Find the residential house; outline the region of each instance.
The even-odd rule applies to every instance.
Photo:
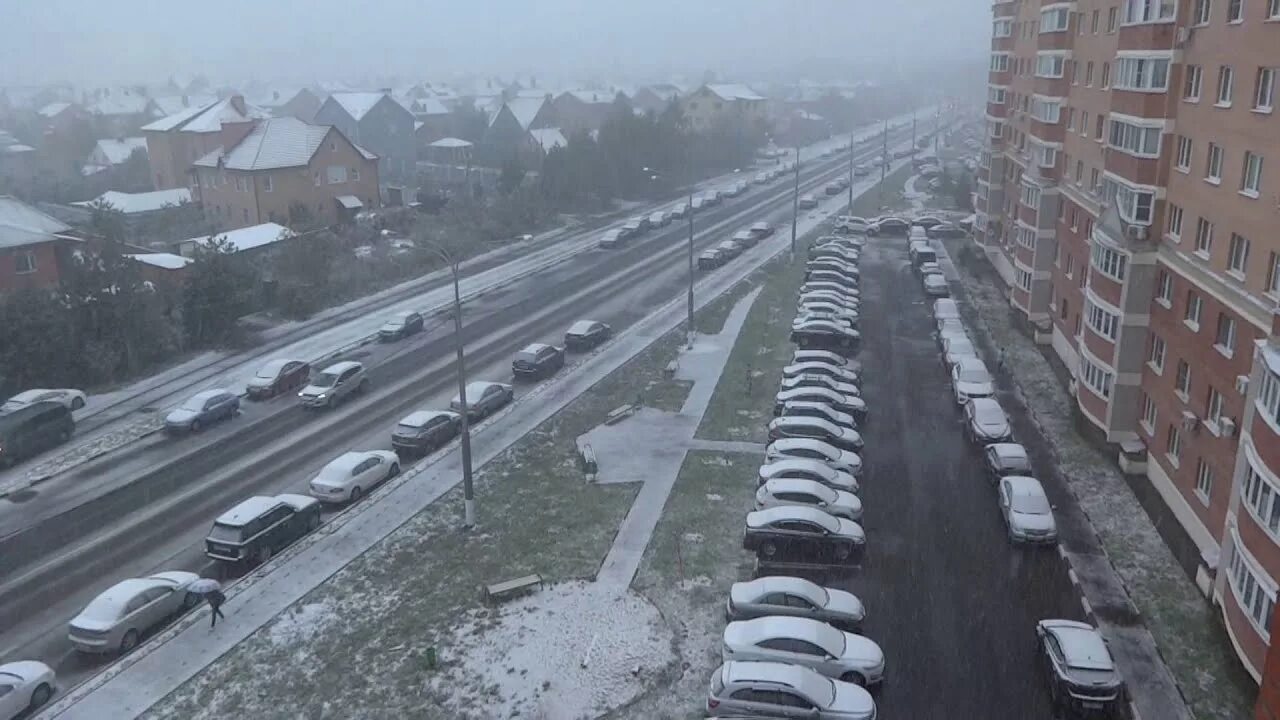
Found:
[[[615,101],[619,98],[618,94],[605,91],[583,90],[569,90],[558,95],[552,102],[552,107],[558,126],[568,135],[582,130],[589,132],[599,130]]]
[[[290,116],[223,126],[221,146],[194,162],[194,187],[208,220],[218,227],[237,228],[265,223],[298,221],[296,208],[305,208],[314,218],[329,223],[344,222],[361,209],[379,206],[378,156],[352,142],[342,131],[332,126],[308,124]]]
[[[671,103],[679,99],[683,91],[679,86],[670,83],[641,86],[630,98],[633,107],[639,111],[660,114],[668,108]]]
[[[126,229],[133,232],[148,228],[174,226],[182,226],[199,219],[199,206],[193,203],[191,191],[187,187],[169,190],[134,193],[108,191],[89,201],[74,202],[58,213],[62,219],[79,223],[88,222],[95,207],[106,206],[119,214]]]
[[[278,117],[293,117],[306,122],[312,122],[323,102],[322,97],[310,89],[303,87],[290,94],[280,93],[279,96],[284,98],[283,102],[278,105],[271,105],[271,111]]]
[[[194,257],[200,248],[209,246],[216,240],[225,242],[238,253],[249,253],[253,255],[262,255],[273,251],[272,246],[281,240],[294,236],[294,232],[288,228],[276,223],[268,222],[209,235],[186,239],[176,243],[180,254],[179,259],[184,260]],[[164,260],[170,264],[176,264],[176,261]]]
[[[322,125],[330,125],[336,128],[353,143],[376,154],[379,159],[379,169],[383,180],[411,178],[416,160],[416,141],[414,131],[414,116],[410,111],[393,98],[389,89],[378,92],[340,92],[330,95],[316,113],[314,121]]]
[[[110,170],[129,161],[135,152],[140,152],[145,159],[147,152],[147,146],[145,137],[128,137],[117,139],[101,139],[97,141],[93,150],[86,160],[82,171],[84,175],[91,175]]]
[[[26,186],[32,182],[39,171],[37,153],[35,148],[20,142],[9,132],[0,129],[0,187]]]
[[[73,132],[78,124],[87,118],[83,107],[76,103],[59,101],[45,105],[38,110],[37,114],[44,126],[43,130],[46,134],[61,135],[68,135]]]
[[[90,118],[94,131],[98,137],[120,137],[134,135],[144,125],[163,115],[156,103],[145,95],[131,90],[113,90],[107,89],[102,91],[96,99],[87,105],[86,110]]]
[[[442,101],[431,95],[410,100],[406,106],[415,117],[415,134],[420,148],[436,140],[453,135],[456,131],[453,113]]]
[[[500,166],[513,155],[530,164],[534,163],[543,152],[531,134],[531,130],[554,126],[554,111],[546,96],[532,98],[514,98],[501,104],[496,110],[490,112],[489,124],[481,144],[479,158],[482,162],[496,167]]]
[[[766,98],[744,84],[705,84],[681,100],[685,115],[691,127],[697,130],[705,130],[723,122],[732,121],[744,121],[748,123],[764,122],[766,112]]]
[[[176,288],[182,286],[187,273],[187,268],[194,260],[188,257],[166,252],[124,254],[124,256],[137,262],[141,277],[145,280],[154,284]]]
[[[561,148],[567,146],[567,140],[560,128],[537,128],[529,131],[536,146],[545,154],[557,148]]]
[[[26,288],[46,288],[56,286],[71,259],[71,255],[83,242],[68,225],[10,196],[0,196],[0,293]]]
[[[190,108],[157,120],[142,127],[142,134],[146,138],[148,154],[154,186],[158,190],[189,187],[191,181],[189,171],[193,162],[222,145],[221,131],[223,124],[240,125],[271,116],[266,110],[246,104],[242,96],[236,95],[221,100]]]

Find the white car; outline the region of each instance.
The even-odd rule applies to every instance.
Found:
[[[856,632],[865,619],[865,606],[857,596],[845,591],[821,586],[803,578],[788,576],[765,576],[750,581],[733,583],[726,604],[726,615],[729,620],[742,620],[765,616],[786,616],[805,617],[827,623],[839,628]]]
[[[852,414],[840,411],[828,403],[812,401],[790,401],[783,404],[781,410],[778,414],[779,417],[811,417],[823,419],[840,426],[852,428],[857,428],[857,420]]]
[[[382,450],[350,451],[329,462],[309,483],[309,493],[320,501],[330,503],[355,502],[372,488],[399,474],[400,470],[399,459],[395,452]]]
[[[951,377],[954,396],[958,405],[963,405],[970,397],[990,397],[994,395],[995,389],[992,379],[984,363],[976,357],[962,357],[952,366]]]
[[[200,577],[196,573],[184,571],[159,572],[146,578],[136,578],[120,581],[97,596],[69,623],[68,638],[77,651],[91,654],[126,653],[136,647],[142,636],[150,630],[166,623],[176,615],[195,606],[199,600],[199,596],[187,592],[187,588]]]
[[[771,462],[785,458],[805,458],[822,461],[836,469],[848,473],[856,478],[860,476],[862,471],[862,461],[859,455],[851,451],[843,450],[823,441],[806,438],[785,438],[771,442],[766,448],[766,461]]]
[[[818,303],[831,305],[844,312],[855,313],[860,313],[860,301],[859,297],[828,291],[810,291],[799,295],[797,301],[799,305]]]
[[[844,395],[861,396],[859,387],[855,384],[847,382],[843,382],[839,379],[824,374],[802,374],[789,377],[784,377],[780,386],[783,391],[803,387],[816,387],[827,388]]]
[[[999,484],[999,504],[1011,542],[1019,542],[1048,544],[1057,542],[1057,531],[1051,505],[1039,481],[1029,476],[1009,475],[1001,478]]]
[[[74,411],[83,408],[87,400],[86,394],[82,391],[74,389],[32,389],[17,394],[5,401],[0,407],[0,414],[7,413],[35,403],[48,401],[57,402]]]
[[[0,720],[11,720],[25,713],[29,718],[51,698],[56,687],[56,677],[54,671],[46,664],[36,661],[17,661],[0,665]]]
[[[961,320],[958,306],[955,300],[948,298],[942,298],[937,300],[933,304],[933,315],[935,322],[939,322],[945,319],[950,319]]]
[[[786,438],[811,438],[823,441],[841,449],[857,452],[862,449],[864,442],[859,432],[851,426],[838,425],[823,418],[808,416],[782,416],[774,418],[768,425],[768,436],[771,441]]]
[[[939,273],[930,272],[923,275],[922,283],[924,292],[931,297],[948,297],[950,293],[949,285],[944,276]]]
[[[793,478],[770,479],[757,489],[755,504],[755,509],[759,510],[781,506],[807,506],[819,508],[834,516],[856,521],[862,519],[863,507],[859,498],[851,492],[836,490],[822,483],[812,480]]]
[[[972,358],[977,359],[977,352],[971,340],[967,338],[949,337],[943,341],[944,358],[948,368],[953,367],[963,358]]]
[[[802,306],[797,310],[797,314],[793,321],[793,329],[820,322],[828,323],[841,328],[847,333],[857,333],[856,322],[841,314],[817,312],[809,312]]]
[[[669,215],[664,211],[658,211],[651,214],[648,219],[650,226],[654,228],[663,227],[669,223],[671,219]]]
[[[846,395],[826,387],[800,387],[787,390],[780,390],[775,397],[775,415],[781,415],[786,403],[795,401],[818,402],[824,403],[841,412],[847,413],[857,418],[865,417],[868,409],[866,403],[860,396]]]
[[[812,374],[829,376],[839,381],[849,383],[857,383],[859,379],[859,371],[821,361],[815,361],[798,362],[785,366],[782,371],[784,377],[791,377]]]
[[[865,686],[877,684],[884,680],[885,656],[877,643],[863,636],[841,631],[826,623],[806,618],[771,616],[729,623],[723,632],[722,655],[725,661],[756,661],[789,663],[810,668],[828,677]]]
[[[837,295],[842,298],[856,300],[860,299],[860,290],[855,286],[851,286],[845,283],[840,283],[823,280],[811,280],[804,283],[801,287],[800,293],[802,296],[815,292],[825,292]]]
[[[856,370],[860,367],[858,363],[837,353],[821,350],[797,350],[793,355],[792,363],[795,364],[807,362],[822,362],[825,364],[846,367]]]
[[[706,704],[707,714],[713,717],[754,718],[806,718],[810,720],[874,720],[877,713],[874,700],[865,689],[854,684],[830,679],[810,669],[793,664],[770,662],[728,662],[716,669],[712,676]]]
[[[986,444],[1004,442],[1012,439],[1013,433],[1007,416],[997,401],[992,398],[972,398],[964,405],[965,430],[971,441]]]
[[[860,317],[859,312],[855,309],[851,309],[845,305],[827,301],[801,298],[797,308],[799,314],[828,315],[850,323],[857,323]]]
[[[760,466],[758,474],[758,486],[772,479],[787,478],[807,479],[822,483],[836,490],[858,494],[860,487],[858,481],[853,475],[834,468],[820,460],[784,457]]]
[[[938,332],[938,337],[939,345],[944,347],[949,340],[957,339],[969,341],[969,336],[966,329],[956,320],[945,320],[940,326]]]

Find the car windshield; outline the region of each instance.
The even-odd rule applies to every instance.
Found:
[[[1040,515],[1047,515],[1051,513],[1051,507],[1047,497],[1042,494],[1032,492],[1014,493],[1010,504],[1013,510],[1021,514]]]
[[[214,541],[235,542],[240,542],[242,534],[242,528],[238,526],[229,525],[221,523],[215,523],[212,528],[207,538]]]
[[[521,351],[516,354],[514,358],[514,362],[532,363],[536,363],[537,359],[537,353],[530,351]]]
[[[286,363],[282,362],[273,362],[264,366],[257,372],[256,377],[262,379],[275,379]]]
[[[974,383],[990,383],[990,376],[986,369],[979,366],[965,365],[961,365],[958,372],[958,378],[961,382]]]
[[[318,374],[311,382],[312,385],[323,388],[333,386],[336,382],[340,374],[325,371]]]
[[[180,407],[180,409],[188,411],[200,411],[204,409],[205,405],[209,398],[205,396],[197,396],[188,399]]]

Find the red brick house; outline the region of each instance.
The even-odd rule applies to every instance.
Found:
[[[0,294],[24,288],[45,288],[57,286],[70,260],[70,254],[84,243],[68,225],[10,196],[0,196]]]

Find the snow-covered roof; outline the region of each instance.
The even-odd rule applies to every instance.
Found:
[[[537,143],[547,152],[559,147],[565,147],[567,144],[567,140],[559,128],[542,128],[538,129],[533,129],[529,131]]]
[[[246,104],[244,114],[237,110],[231,97],[187,108],[143,126],[143,131],[169,131],[178,130],[183,132],[206,133],[220,131],[222,123],[226,122],[230,123],[243,122],[253,119],[264,119],[270,117],[270,113],[260,108]]]
[[[728,101],[741,100],[762,100],[766,99],[744,84],[707,84],[706,87],[709,91],[723,99]]]
[[[440,100],[435,97],[426,97],[413,100],[409,108],[414,114],[425,115],[447,115],[450,111]]]
[[[116,165],[126,162],[136,150],[148,151],[145,137],[129,137],[120,139],[99,139],[96,144],[94,154],[99,157],[106,160],[112,165]]]
[[[175,129],[179,127],[184,123],[207,109],[206,105],[197,107],[190,107],[161,118],[153,122],[143,126],[141,129],[145,131],[167,131]]]
[[[65,110],[71,107],[71,103],[63,102],[54,102],[43,107],[38,110],[38,114],[46,118],[51,118],[56,116]]]
[[[20,143],[15,143],[0,147],[0,152],[8,154],[15,154],[31,152],[35,152],[35,148],[31,146]]]
[[[245,500],[216,518],[215,523],[233,526],[241,526],[253,520],[280,504],[281,500],[275,497],[255,496]]]
[[[145,213],[162,209],[168,206],[177,206],[191,201],[191,194],[188,188],[179,188],[141,193],[127,193],[115,191],[107,191],[93,200],[71,203],[78,206],[88,207],[98,203],[108,204],[115,210],[125,214]]]
[[[537,97],[519,97],[509,100],[492,113],[489,124],[492,125],[501,112],[501,107],[505,106],[510,110],[522,129],[528,130],[545,103],[545,96]]]
[[[472,147],[473,143],[463,139],[451,137],[447,137],[431,142],[430,147],[447,148]]]
[[[384,97],[399,104],[393,97],[381,92],[335,92],[329,96],[344,109],[352,118],[358,122],[380,102]]]
[[[98,115],[134,115],[147,113],[151,100],[145,96],[128,94],[106,96],[96,101],[88,107],[89,112]]]
[[[219,148],[198,159],[194,166],[214,168],[221,166],[232,170],[253,171],[304,166],[308,164],[330,131],[332,126],[310,124],[289,116],[260,121],[239,143],[229,149]],[[367,159],[377,159],[373,154],[356,145],[357,150]]]
[[[276,242],[284,237],[288,237],[294,234],[290,229],[275,223],[265,223],[206,236],[202,236],[186,239],[179,244],[193,243],[201,246],[209,245],[214,238],[224,239],[237,251],[244,251]]]
[[[570,95],[582,102],[588,104],[609,104],[613,102],[617,94],[609,91],[585,90],[568,90],[560,95]]]
[[[70,227],[64,223],[11,196],[0,195],[0,248],[14,248],[52,240],[59,234],[69,231]]]
[[[127,254],[124,256],[148,265],[167,270],[178,270],[195,261],[190,258],[170,253],[140,253],[138,254]]]

